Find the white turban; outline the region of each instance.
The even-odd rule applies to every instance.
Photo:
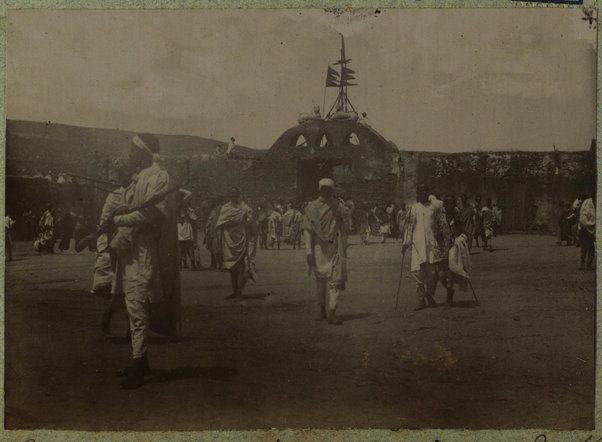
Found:
[[[334,189],[334,182],[332,179],[328,178],[324,178],[319,181],[319,188],[326,187],[330,187]]]
[[[151,158],[154,154],[151,150],[138,135],[135,135],[132,140],[132,142],[135,146],[151,156]]]

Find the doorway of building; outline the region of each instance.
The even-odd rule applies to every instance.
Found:
[[[342,159],[330,159],[321,159],[299,160],[297,163],[297,197],[301,200],[309,200],[317,198],[318,194],[318,183],[321,178],[333,178],[334,167],[342,164]]]

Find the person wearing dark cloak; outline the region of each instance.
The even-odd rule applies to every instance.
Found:
[[[258,232],[258,241],[260,249],[268,249],[269,218],[268,211],[266,207],[266,203],[263,203],[258,206],[256,216],[256,221]]]
[[[479,239],[485,240],[485,236],[483,227],[482,210],[483,207],[482,202],[482,198],[479,194],[475,198],[475,203],[473,215],[474,223],[474,229],[473,236],[475,241],[476,247],[480,247],[479,243]]]
[[[65,210],[61,218],[60,226],[61,232],[60,240],[59,245],[59,250],[64,251],[69,250],[70,246],[71,240],[74,236],[75,224],[77,216],[76,214],[68,210]]]
[[[468,247],[471,248],[475,233],[475,210],[472,205],[468,201],[466,195],[460,195],[457,202],[457,210],[458,208],[457,217],[455,223],[455,228],[461,233],[466,233],[468,240]]]
[[[221,249],[216,229],[216,225],[222,204],[222,197],[215,197],[212,202],[212,206],[205,227],[204,241],[206,249],[210,252],[211,258],[210,269],[215,270],[221,270],[221,261],[220,257]]]
[[[573,226],[577,220],[577,216],[570,206],[564,202],[560,202],[560,206],[561,214],[559,221],[560,238],[556,245],[562,245],[562,242],[566,242],[567,246],[571,245],[572,239],[572,232]]]

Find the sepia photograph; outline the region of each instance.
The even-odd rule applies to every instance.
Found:
[[[596,353],[596,169],[597,17],[594,8],[418,9],[287,9],[95,10],[9,9],[6,13],[6,104],[4,428],[11,430],[158,431],[310,429],[519,429],[590,430],[594,428]]]

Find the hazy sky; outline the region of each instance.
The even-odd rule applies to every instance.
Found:
[[[350,99],[358,111],[366,111],[374,127],[402,149],[448,151],[491,149],[551,150],[554,143],[561,150],[586,150],[595,134],[595,30],[589,29],[579,9],[517,9],[445,10],[384,10],[379,14],[363,11],[339,17],[321,10],[297,11],[260,10],[130,11],[7,11],[7,118],[174,134],[190,134],[225,140],[234,135],[238,143],[257,148],[268,148],[284,130],[296,124],[298,113],[310,111],[315,103],[322,106],[327,63],[339,58],[340,32],[344,33],[351,68],[357,71],[358,86],[350,89]],[[328,108],[337,91],[329,87],[326,100]]]

